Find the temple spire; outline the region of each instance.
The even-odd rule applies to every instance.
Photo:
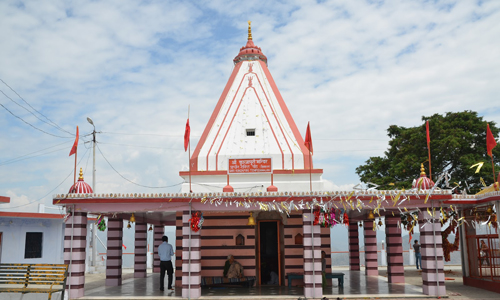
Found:
[[[251,25],[251,21],[248,21],[248,40],[252,40]]]

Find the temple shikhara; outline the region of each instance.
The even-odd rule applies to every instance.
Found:
[[[64,206],[68,213],[65,228],[64,255],[65,263],[70,265],[67,285],[71,299],[84,296],[87,223],[89,214],[107,217],[107,237],[106,286],[122,285],[122,256],[123,220],[135,222],[134,278],[147,277],[147,229],[153,225],[155,246],[153,272],[158,273],[160,262],[157,250],[164,232],[164,226],[176,226],[176,247],[174,284],[184,298],[200,298],[205,286],[228,283],[262,286],[273,284],[281,286],[301,286],[301,295],[308,298],[342,294],[339,289],[323,289],[322,284],[322,250],[327,254],[325,260],[327,280],[343,280],[343,276],[332,271],[331,252],[331,226],[344,226],[348,228],[349,264],[343,273],[353,275],[362,273],[366,277],[379,275],[379,252],[383,250],[387,268],[387,284],[404,283],[402,227],[410,231],[419,228],[422,259],[422,295],[446,296],[444,262],[450,252],[460,247],[464,269],[464,284],[494,288],[500,281],[500,257],[496,215],[490,208],[500,200],[500,193],[495,185],[478,195],[455,194],[451,189],[439,189],[425,173],[425,169],[415,171],[415,184],[411,190],[380,190],[369,188],[351,191],[326,191],[322,178],[323,170],[314,167],[312,145],[309,137],[303,137],[283,99],[267,65],[267,57],[254,43],[249,22],[247,42],[233,60],[234,68],[209,120],[190,158],[189,171],[178,172],[184,180],[181,193],[125,194],[115,190],[96,195],[81,177],[68,193],[53,196],[54,205]],[[235,278],[223,277],[225,261],[232,254],[244,269],[243,277]],[[480,241],[488,243],[488,266],[481,264]],[[473,222],[489,222],[491,230],[483,232],[476,229]],[[380,250],[377,241],[377,234],[385,235],[386,247]],[[448,242],[447,237],[452,229],[461,242]],[[360,230],[364,240],[364,256],[360,256]]]

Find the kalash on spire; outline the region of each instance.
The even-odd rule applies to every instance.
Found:
[[[267,66],[267,58],[259,47],[254,44],[252,34],[251,22],[248,21],[248,37],[246,45],[242,47],[233,61],[235,65],[231,75],[196,147],[190,159],[191,171],[181,171],[180,175],[185,181],[182,187],[182,192],[189,192],[189,180],[191,176],[192,192],[221,192],[226,185],[242,189],[251,186],[270,186],[272,191],[310,191],[310,170],[311,168],[313,190],[323,190],[322,169],[312,169],[312,159],[301,135],[275,83]],[[303,124],[304,130],[307,124]]]
[[[236,64],[242,61],[243,60],[250,60],[248,61],[256,60],[260,60],[266,63],[267,66],[267,58],[262,52],[261,48],[256,46],[253,42],[251,28],[251,21],[248,21],[248,40],[246,45],[240,49],[240,53],[232,60]]]

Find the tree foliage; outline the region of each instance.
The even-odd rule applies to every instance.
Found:
[[[356,173],[360,176],[361,182],[372,182],[387,188],[393,185],[397,188],[411,188],[412,181],[420,176],[420,164],[424,163],[427,175],[432,175],[432,179],[436,181],[439,175],[446,171],[451,175],[451,184],[461,182],[462,188],[469,187],[469,192],[474,193],[479,191],[482,185],[479,178],[483,178],[488,185],[493,182],[491,159],[487,154],[486,145],[486,128],[488,122],[494,137],[498,139],[499,130],[492,121],[487,122],[475,112],[470,111],[462,112],[449,112],[444,115],[436,114],[429,117],[422,116],[423,125],[407,128],[395,125],[391,125],[388,129],[388,135],[391,139],[384,157],[370,157],[365,164],[356,168]],[[425,123],[428,119],[429,123],[432,174],[428,171],[428,153]],[[499,163],[500,155],[500,144],[493,149],[496,172],[500,171]],[[480,162],[484,163],[479,173],[475,173],[477,167],[471,168],[471,166]]]

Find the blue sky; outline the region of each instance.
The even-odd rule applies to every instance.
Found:
[[[73,157],[68,157],[76,127],[80,126],[79,164],[88,183],[92,182],[91,170],[92,160],[88,134],[93,130],[86,117],[92,118],[98,130],[96,160],[97,193],[136,193],[176,192],[180,189],[178,171],[187,169],[187,156],[183,150],[183,134],[188,105],[191,106],[191,124],[193,148],[203,130],[233,68],[232,60],[247,40],[247,20],[252,20],[254,41],[268,58],[269,68],[302,134],[310,120],[315,153],[314,164],[323,170],[330,189],[348,189],[359,182],[354,169],[372,156],[381,156],[387,147],[386,129],[391,125],[412,126],[422,125],[421,117],[452,111],[475,110],[488,121],[500,122],[500,55],[500,1],[122,1],[0,1],[0,77],[6,84],[0,81],[0,127],[0,195],[11,196],[12,204],[0,206],[2,210],[36,211],[38,203],[51,204],[53,194],[67,192],[72,183]],[[149,187],[172,186],[167,188],[149,188],[135,185],[123,179],[113,168],[130,181]],[[19,118],[39,129],[34,129]]]

